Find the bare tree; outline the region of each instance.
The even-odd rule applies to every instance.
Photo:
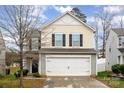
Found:
[[[123,16],[120,16],[119,24],[120,28],[123,28]]]
[[[99,24],[98,26],[99,22],[98,24],[99,19],[95,16],[94,18],[95,26],[94,26],[96,31],[95,34],[95,38],[96,46],[97,56],[98,54],[98,30]]]
[[[103,9],[99,11],[96,15],[99,20],[100,24],[101,22],[101,26],[103,33],[102,38],[103,42],[102,49],[102,56],[104,59],[105,55],[105,47],[106,41],[109,35],[112,25],[111,26],[112,22],[113,19],[114,15],[115,14],[110,14],[109,12],[105,12]]]
[[[30,32],[31,31],[36,28],[38,29],[38,25],[39,27],[41,23],[41,19],[40,14],[42,8],[40,8],[40,6],[27,6],[20,5],[18,6],[1,6],[2,10],[1,8],[0,21],[0,27],[3,32],[4,30],[5,35],[12,40],[15,44],[19,52],[20,56],[20,68],[21,72],[20,81],[20,87],[23,87],[23,58],[24,50],[23,52],[24,46],[23,48],[26,38],[27,40],[27,37]],[[39,7],[38,10],[37,7]]]

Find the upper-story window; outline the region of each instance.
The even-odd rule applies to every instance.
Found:
[[[69,45],[73,47],[74,45],[74,47],[77,46],[78,47],[79,46],[83,46],[83,35],[79,33],[73,33],[69,35]]]
[[[28,47],[27,43],[23,43],[23,51],[29,51],[29,47]]]
[[[119,36],[119,46],[124,46],[124,36]]]
[[[55,46],[62,46],[63,40],[62,34],[61,33],[57,33],[56,35],[55,33]]]
[[[80,34],[72,34],[72,46],[80,46]]]
[[[37,38],[32,38],[31,43],[31,47],[32,51],[38,51],[39,46],[37,45],[39,45],[38,41],[39,43],[39,39]]]
[[[59,33],[54,33],[56,34],[52,34],[52,46],[65,46],[65,34]]]

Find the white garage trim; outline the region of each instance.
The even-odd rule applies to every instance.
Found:
[[[46,57],[89,57],[91,60],[91,55],[64,55],[60,54],[56,55],[47,54]]]
[[[47,64],[47,59],[50,59],[53,60],[53,59],[56,60],[60,58],[60,60],[65,60],[67,58],[67,60],[65,62],[67,62],[67,60],[71,60],[71,58],[77,59],[78,63],[77,63],[80,68],[80,64],[81,62],[80,59],[87,58],[89,59],[89,63],[85,65],[89,65],[89,73],[87,73],[84,71],[84,73],[81,73],[81,74],[74,74],[73,70],[72,72],[70,71],[71,73],[67,73],[65,74],[67,76],[67,75],[71,75],[71,76],[88,76],[91,75],[91,55],[46,55],[46,74],[48,74],[48,76],[51,76],[47,73],[47,66],[50,66]],[[73,65],[75,65],[75,62],[74,61],[71,63],[71,62],[69,62],[71,67],[72,66],[73,67]],[[65,67],[63,66],[64,68],[63,69],[67,66],[66,64],[68,64],[68,63],[64,64],[64,62],[62,62],[59,64],[66,65]],[[52,74],[52,76],[60,76],[59,74]],[[64,74],[61,75],[61,76],[64,76]],[[75,69],[74,71],[76,71]],[[77,70],[78,71],[78,69]],[[83,71],[83,69],[82,70]],[[67,71],[68,72],[68,70]],[[55,58],[55,59],[54,58]],[[65,58],[65,59],[64,59]],[[70,59],[69,58],[70,58]],[[78,59],[77,58],[78,58]],[[72,60],[73,60],[73,59]],[[52,64],[53,65],[53,64]],[[83,66],[83,65],[82,66]],[[66,68],[67,69],[67,68]],[[64,71],[64,70],[63,71]],[[80,70],[79,70],[80,71]],[[65,71],[66,72],[66,71]]]

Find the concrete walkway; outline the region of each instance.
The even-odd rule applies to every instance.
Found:
[[[77,77],[73,76],[75,77],[48,77],[44,85],[44,88],[107,88],[109,87],[105,85],[99,81],[93,78],[89,77],[83,77],[79,76]]]

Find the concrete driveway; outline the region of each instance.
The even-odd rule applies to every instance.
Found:
[[[82,76],[74,77],[76,76],[72,77],[73,76],[69,77],[55,77],[51,76],[53,77],[48,77],[44,85],[44,88],[107,88],[109,87],[105,85],[99,81],[93,78],[89,77],[80,77]]]

